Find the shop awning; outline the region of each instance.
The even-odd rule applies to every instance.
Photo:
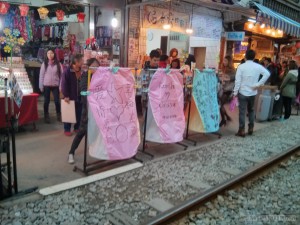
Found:
[[[269,21],[269,25],[274,28],[279,29],[292,36],[299,37],[300,37],[300,23],[297,22],[287,17],[275,12],[272,10],[260,4],[254,2],[255,6],[257,6],[259,10],[258,17],[262,17],[268,19]]]

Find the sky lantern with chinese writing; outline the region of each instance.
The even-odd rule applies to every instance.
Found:
[[[85,13],[81,12],[80,11],[77,15],[78,21],[80,23],[84,23],[85,17]]]
[[[64,19],[65,12],[62,10],[57,10],[56,13],[57,21],[63,21]]]
[[[29,6],[25,4],[21,4],[20,6],[19,4],[20,14],[22,16],[27,16],[28,15],[29,7]]]
[[[7,13],[10,6],[10,4],[6,2],[0,2],[0,14],[4,14],[3,15]]]
[[[44,7],[41,7],[37,9],[40,17],[41,20],[42,18],[42,20],[47,18],[49,11],[48,9]]]

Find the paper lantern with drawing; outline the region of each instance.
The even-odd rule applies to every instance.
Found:
[[[10,4],[6,2],[0,2],[0,14],[4,14],[3,15],[7,14],[8,10],[10,6]]]
[[[172,70],[167,74],[164,69],[158,69],[153,76],[149,86],[149,101],[148,108],[147,125],[146,140],[159,143],[174,143],[179,142],[183,140],[183,135],[185,128],[185,119],[183,111],[184,102],[183,97],[183,78],[181,74],[178,70]],[[145,78],[142,78],[143,81]]]
[[[57,10],[56,13],[57,21],[63,21],[64,20],[65,12],[62,10]]]
[[[78,22],[80,23],[84,23],[85,18],[85,14],[82,12],[81,12],[77,14]]]
[[[95,158],[105,160],[118,160],[127,159],[133,157],[137,152],[138,147],[140,143],[140,131],[135,102],[135,88],[134,90],[135,81],[131,71],[129,68],[119,68],[118,71],[112,71],[113,69],[101,67],[93,74],[89,90],[90,94],[88,97],[88,136],[89,154]]]
[[[41,20],[42,19],[43,20],[47,18],[49,11],[48,9],[44,7],[41,7],[37,9],[39,14]]]
[[[28,15],[29,7],[29,6],[25,4],[21,4],[20,6],[19,4],[20,14],[22,16],[27,16]]]

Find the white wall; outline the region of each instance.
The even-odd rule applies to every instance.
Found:
[[[147,39],[146,44],[146,52],[148,56],[152,50],[155,49],[160,48],[161,42],[161,36],[169,36],[170,32],[169,30],[157,29],[147,29],[147,32],[151,31],[153,34],[153,38],[150,42],[146,36]],[[169,48],[168,49],[169,51]]]
[[[220,48],[220,40],[218,39],[213,39],[197,37],[190,37],[190,53],[193,54],[193,48],[198,47],[206,47],[206,52],[205,65],[210,67],[214,67],[216,68],[218,67]]]

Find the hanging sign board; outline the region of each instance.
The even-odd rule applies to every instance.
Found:
[[[90,86],[90,94],[88,97],[89,112],[88,113],[88,136],[89,152],[92,157],[105,160],[118,160],[131,158],[136,154],[140,139],[139,125],[136,110],[135,100],[134,79],[130,69],[125,68],[121,68],[115,73],[112,72],[110,68],[106,68],[100,67],[93,75]]]
[[[183,79],[181,74],[176,70],[172,70],[167,74],[164,69],[159,69],[153,76],[149,86],[149,103],[147,119],[147,127],[146,140],[161,143],[174,143],[179,142],[183,140],[183,135],[185,128],[185,119],[183,109],[184,104],[183,99]]]
[[[189,15],[182,13],[176,12],[173,10],[170,11],[170,13],[169,13],[169,9],[165,8],[161,8],[149,6],[145,6],[144,9],[144,14],[143,27],[146,28],[155,28],[162,29],[163,25],[167,23],[169,23],[172,25],[171,29],[172,31],[185,32],[185,31],[189,24]]]
[[[219,127],[220,115],[217,96],[217,78],[214,70],[204,70],[202,71],[196,70],[193,82],[192,101],[190,118],[189,129],[198,132],[205,133],[209,133],[218,131]],[[187,110],[186,113],[187,116]]]
[[[226,39],[229,41],[243,41],[245,37],[245,32],[226,32]]]

